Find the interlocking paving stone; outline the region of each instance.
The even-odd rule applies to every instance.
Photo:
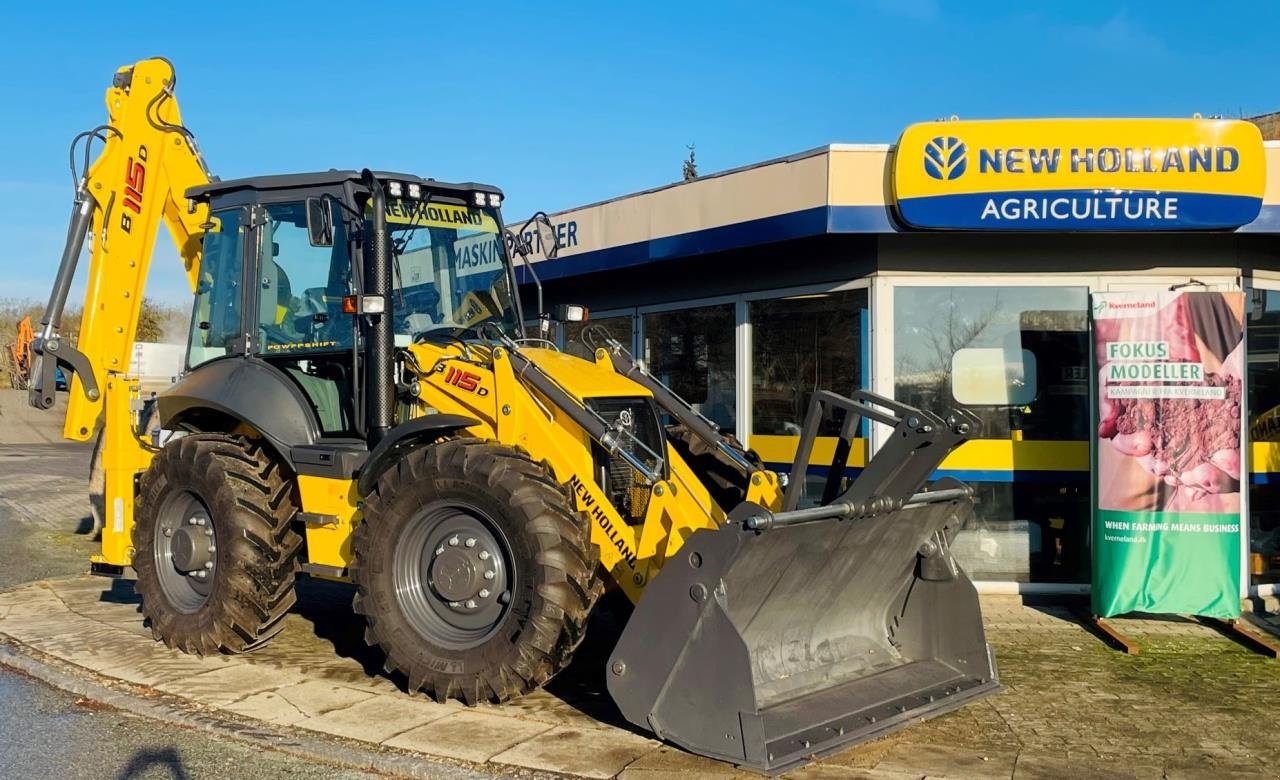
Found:
[[[631,763],[647,753],[656,751],[662,743],[620,729],[578,728],[555,727],[492,757],[494,762],[541,770],[599,778],[609,778],[618,774]]]
[[[945,746],[911,743],[902,743],[895,747],[875,768],[879,770],[916,773],[959,780],[1012,777],[1017,756],[1017,752],[993,751],[978,751]]]
[[[330,711],[322,715],[296,722],[300,727],[372,743],[380,743],[413,728],[451,715],[459,711],[457,707],[439,704],[420,698],[411,698],[401,695],[377,695],[345,708]]]
[[[702,778],[745,778],[759,776],[739,770],[728,764],[688,753],[668,745],[661,745],[656,749],[650,750],[626,766],[625,770],[619,775],[620,780],[661,780],[669,778],[696,776]]]
[[[434,755],[479,763],[483,763],[520,743],[552,730],[551,725],[476,711],[456,711],[443,718],[405,732],[384,742],[389,746],[420,751]]]

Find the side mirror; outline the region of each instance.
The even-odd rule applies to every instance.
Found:
[[[554,259],[558,254],[558,234],[556,228],[545,213],[540,212],[535,218],[535,224],[538,232],[540,245],[544,251],[544,257],[549,260]]]
[[[306,212],[308,239],[311,246],[316,247],[329,247],[334,245],[333,230],[332,208],[327,198],[309,197],[306,200]]]

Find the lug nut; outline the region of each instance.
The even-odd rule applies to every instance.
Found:
[[[488,598],[491,592],[487,589],[481,589],[478,594],[480,598]]]
[[[470,599],[465,602],[466,608],[470,609],[474,609],[477,605],[476,601]]]
[[[452,536],[448,541],[449,546],[458,546],[460,542],[459,538],[456,536]]]
[[[438,555],[443,554],[444,550],[445,552],[445,547],[442,545],[435,550],[435,554]]]
[[[490,556],[489,552],[485,550],[481,550],[477,556],[482,560],[488,560]]]
[[[214,563],[211,561],[209,561],[205,563],[204,568],[207,572],[207,570],[212,570]]]
[[[449,602],[449,606],[452,608],[457,608],[461,607],[461,603],[455,601],[453,602]]]
[[[495,576],[494,572],[490,570],[491,571],[485,571],[483,575],[484,579],[489,580],[493,580]]]
[[[163,534],[166,538],[172,536],[172,529],[166,528],[163,530]]]
[[[188,519],[188,524],[193,526],[197,525],[197,519],[194,517]]]
[[[473,548],[476,544],[476,540],[473,538],[467,538],[465,542],[465,546],[469,548]]]

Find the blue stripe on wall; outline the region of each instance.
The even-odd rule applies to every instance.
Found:
[[[537,272],[544,281],[608,269],[612,270],[652,262],[827,234],[828,210],[825,206],[816,208],[656,239],[587,252],[537,264]],[[532,281],[522,265],[518,270],[520,283]]]
[[[1089,483],[1091,473],[1082,471],[976,470],[939,469],[929,476],[931,480],[949,477],[968,482],[1040,484]],[[780,473],[790,473],[791,463],[767,462],[764,467]],[[824,476],[828,474],[830,467],[825,465],[811,465],[808,470],[809,475]],[[848,476],[856,476],[863,470],[859,468],[850,468],[845,470]]]
[[[1280,205],[1263,205],[1259,216],[1252,222],[1240,228],[1238,232],[1263,233],[1280,233]]]
[[[653,262],[826,234],[880,234],[906,232],[906,228],[898,227],[888,206],[833,206],[820,207],[681,234],[576,254],[537,264],[538,275],[545,281],[601,271],[625,268]],[[1280,233],[1280,205],[1264,205],[1258,218],[1239,231],[1258,233]],[[533,281],[522,264],[517,270],[517,279],[523,284]],[[1015,231],[983,231],[995,233]]]

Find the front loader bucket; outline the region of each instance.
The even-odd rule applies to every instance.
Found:
[[[947,479],[930,491],[897,498],[882,490],[890,480],[924,481],[902,471],[929,473],[963,435],[952,433],[939,437],[936,429],[916,438],[922,447],[942,444],[921,459],[887,445],[839,499],[818,507],[772,513],[751,503],[738,506],[723,527],[695,532],[649,585],[610,658],[609,691],[627,720],[693,752],[773,774],[994,692],[999,688],[994,661],[986,643],[976,590],[952,557],[949,543],[973,506],[967,487]],[[887,455],[896,459],[888,466],[875,464]],[[934,426],[912,416],[915,428]]]

